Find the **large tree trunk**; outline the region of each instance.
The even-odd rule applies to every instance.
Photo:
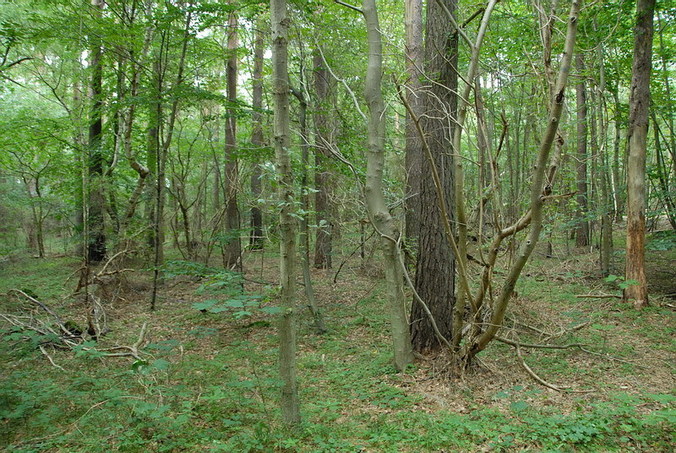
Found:
[[[628,137],[629,149],[627,173],[627,230],[625,279],[636,283],[628,286],[624,291],[624,299],[632,301],[637,308],[648,304],[647,281],[645,271],[645,227],[646,193],[645,175],[646,171],[646,153],[648,126],[648,116],[650,100],[650,80],[652,53],[654,0],[638,0],[636,22],[634,33],[634,54],[633,58]]]
[[[225,267],[241,269],[240,215],[237,200],[239,171],[238,166],[236,136],[237,68],[238,64],[237,51],[238,46],[237,23],[237,15],[231,12],[228,23],[228,56],[226,70],[228,107],[226,111],[225,146],[225,201],[226,207],[225,220],[226,242],[224,246],[223,258]]]
[[[296,358],[295,296],[296,260],[297,249],[296,244],[296,228],[293,180],[293,176],[289,152],[290,138],[289,112],[288,47],[288,31],[289,23],[286,0],[271,0],[273,86],[274,100],[274,146],[276,154],[280,211],[279,227],[280,231],[280,297],[284,312],[280,318],[279,330],[280,344],[280,357],[279,362],[282,385],[281,405],[283,422],[296,428],[300,423],[300,406],[298,392]]]
[[[264,34],[260,27],[260,22],[255,33],[254,54],[252,82],[253,87],[252,94],[252,133],[251,140],[253,148],[257,151],[262,151],[264,146],[263,129],[263,116],[262,112],[263,104],[263,82]],[[251,220],[250,247],[255,250],[259,250],[263,248],[264,241],[263,232],[263,221],[262,212],[258,201],[261,197],[262,191],[262,172],[260,163],[256,161],[253,166],[250,182],[252,195],[254,202],[250,212]]]
[[[406,42],[405,46],[407,73],[407,101],[416,118],[421,118],[424,107],[422,88],[424,58],[422,12],[422,0],[405,0],[405,22]],[[405,156],[406,185],[405,216],[405,235],[407,242],[407,249],[413,252],[417,251],[417,244],[413,244],[417,239],[419,232],[420,204],[420,182],[422,178],[422,141],[411,114],[406,115],[406,133]]]
[[[453,203],[453,151],[450,146],[453,132],[449,125],[456,116],[457,106],[457,35],[439,3],[431,0],[427,6],[427,21],[425,55],[425,72],[431,80],[424,96],[424,116],[420,119],[433,160],[422,158],[420,185],[418,252],[415,281],[415,288],[422,300],[426,302],[441,334],[446,338],[452,338],[452,314],[454,301],[455,271],[454,255],[445,232],[440,205],[440,198],[432,178],[428,177],[432,172],[432,166],[436,166],[443,187],[440,188],[449,204],[446,210],[450,214]],[[441,349],[443,345],[439,342],[433,325],[422,305],[414,300],[411,311],[411,338],[413,347],[416,351],[423,352]],[[454,15],[456,0],[443,0],[442,4]]]
[[[375,0],[363,0],[363,12],[366,22],[368,42],[368,67],[365,82],[365,97],[369,108],[367,164],[365,192],[367,207],[371,222],[381,236],[388,293],[395,366],[399,370],[403,370],[412,360],[412,355],[403,289],[402,262],[398,242],[400,234],[386,204],[383,187],[383,177],[385,138],[385,123],[384,118],[385,108],[381,90],[382,76],[382,45]]]
[[[582,54],[576,54],[576,64],[579,78],[576,87],[577,123],[577,150],[576,161],[577,179],[576,183],[577,195],[577,215],[576,242],[576,247],[585,247],[590,245],[590,233],[589,222],[587,218],[588,214],[587,166],[587,112],[585,75],[584,60]]]
[[[333,140],[327,114],[330,91],[330,84],[327,70],[320,52],[316,52],[313,56],[314,85],[317,102],[314,117],[316,134],[315,169],[315,207],[317,228],[315,245],[314,266],[321,269],[327,269],[332,267],[332,246],[333,220],[331,216],[330,198],[331,194],[331,179],[328,164],[330,153],[328,148]]]
[[[102,133],[102,108],[103,104],[102,95],[102,44],[98,38],[92,36],[93,45],[91,51],[91,60],[90,65],[92,72],[90,87],[91,110],[89,122],[89,135],[88,140],[89,158],[89,192],[87,220],[88,224],[87,255],[89,262],[96,263],[101,262],[106,254],[106,244],[104,214],[105,201],[103,176]],[[100,15],[100,11],[104,6],[103,0],[92,0],[92,4],[95,9],[95,14]]]

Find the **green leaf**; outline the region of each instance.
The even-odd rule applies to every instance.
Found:
[[[265,306],[267,307],[262,307],[260,310],[264,313],[271,315],[277,315],[283,313],[284,309],[282,307],[272,306]]]
[[[207,311],[219,302],[218,300],[205,300],[207,301],[193,303],[191,308],[197,309],[203,311]]]
[[[170,362],[164,359],[157,359],[152,362],[151,366],[157,370],[165,370],[169,367],[170,363]]]
[[[530,407],[528,403],[524,401],[515,401],[510,404],[510,406],[511,410],[516,411],[522,411],[527,409]]]
[[[149,366],[149,362],[145,360],[136,360],[132,365],[131,367],[132,371],[136,371],[135,372],[139,371],[145,367]]]

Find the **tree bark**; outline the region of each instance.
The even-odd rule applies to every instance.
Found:
[[[298,392],[296,358],[295,296],[296,260],[297,251],[296,240],[296,221],[294,217],[294,199],[293,176],[289,151],[290,140],[289,109],[288,50],[288,31],[289,23],[286,0],[271,0],[273,86],[274,102],[274,145],[276,155],[280,209],[279,227],[280,231],[280,276],[281,286],[280,297],[284,312],[280,318],[279,330],[280,344],[280,374],[282,382],[281,408],[284,423],[295,428],[300,424],[300,406]]]
[[[238,64],[237,49],[239,44],[237,31],[238,25],[237,15],[231,11],[228,22],[228,37],[227,44],[228,56],[226,68],[227,89],[227,100],[225,136],[225,212],[225,229],[226,237],[224,246],[223,263],[225,268],[234,268],[241,270],[240,214],[237,201],[239,172],[237,154],[236,134],[237,94],[237,76]]]
[[[578,223],[576,230],[576,247],[588,247],[590,243],[590,236],[589,221],[587,220],[588,212],[587,169],[587,161],[588,157],[587,148],[587,109],[584,58],[579,52],[576,56],[576,63],[579,80],[576,86],[577,124],[577,145],[576,166],[577,178],[576,182],[577,194],[577,207],[576,212]]]
[[[300,201],[302,213],[300,223],[300,232],[299,237],[300,247],[301,263],[304,286],[304,291],[306,296],[308,308],[315,322],[316,331],[319,335],[326,333],[326,329],[321,311],[317,307],[315,295],[310,270],[310,246],[309,223],[310,201],[308,181],[308,174],[310,165],[309,158],[309,130],[307,124],[307,103],[305,95],[303,91],[292,88],[292,92],[299,102],[299,121],[301,141],[301,163],[302,169],[301,180]],[[299,69],[301,86],[305,84],[303,76],[304,70],[302,62]]]
[[[368,43],[368,65],[365,83],[365,96],[369,110],[366,182],[365,187],[366,202],[371,222],[381,236],[381,240],[388,291],[392,342],[393,340],[395,368],[403,371],[412,360],[412,355],[408,323],[406,312],[399,244],[400,234],[386,204],[383,188],[383,179],[385,136],[385,123],[384,119],[385,107],[382,94],[382,42],[375,0],[363,0],[362,9],[366,24]]]
[[[407,90],[406,94],[408,103],[417,118],[421,118],[424,106],[422,89],[424,58],[422,13],[423,9],[422,0],[405,0],[405,24],[406,42],[405,47],[407,74],[408,80],[406,84]],[[407,249],[415,254],[417,250],[416,242],[419,234],[420,202],[420,182],[422,178],[422,167],[423,159],[421,138],[411,115],[407,113],[406,118],[405,170],[406,174],[405,227],[405,233]]]
[[[263,126],[263,73],[264,53],[265,49],[264,44],[264,35],[259,22],[258,27],[255,32],[252,93],[252,133],[251,140],[254,150],[258,152],[262,151],[264,147]],[[258,204],[262,194],[262,172],[260,162],[254,162],[250,181],[251,190],[254,203],[250,211],[251,219],[251,230],[249,243],[251,248],[255,250],[261,250],[264,244],[262,211]]]
[[[438,194],[432,178],[428,177],[432,172],[432,165],[436,166],[443,187],[439,187],[449,205],[446,210],[450,215],[453,204],[453,151],[450,146],[453,132],[452,124],[457,112],[457,53],[458,41],[452,25],[439,3],[434,0],[429,0],[427,7],[427,23],[424,56],[426,77],[431,79],[425,88],[424,103],[424,116],[420,119],[434,162],[422,158],[420,185],[420,203],[418,247],[415,281],[415,287],[421,299],[425,301],[438,327],[440,334],[447,338],[452,338],[452,314],[455,297],[455,257],[445,233],[440,205],[441,199]],[[411,339],[414,350],[421,352],[438,350],[445,346],[438,341],[434,328],[421,303],[414,301],[411,310]],[[441,1],[451,13],[455,14],[456,0]]]
[[[397,370],[404,370],[413,359],[406,312],[399,244],[400,234],[386,204],[383,189],[383,169],[385,162],[385,107],[382,91],[383,52],[375,0],[363,0],[362,5],[366,27],[369,51],[364,93],[369,108],[368,127],[368,143],[366,173],[366,203],[371,221],[381,237],[388,292],[392,341],[394,348],[394,363]]]
[[[102,80],[102,57],[103,51],[100,39],[96,36],[92,36],[91,60],[90,65],[92,72],[89,94],[91,101],[88,142],[89,183],[88,212],[87,216],[88,226],[87,253],[89,262],[96,263],[100,262],[105,258],[107,250],[106,245],[104,214],[105,210],[104,179],[102,147],[102,109],[103,105]],[[95,14],[99,17],[104,6],[103,0],[92,0],[92,5],[95,9]]]
[[[314,118],[316,134],[315,169],[315,207],[317,228],[315,245],[314,266],[321,269],[328,269],[332,267],[332,243],[333,223],[330,204],[331,192],[331,179],[328,167],[330,152],[328,148],[333,140],[327,114],[331,86],[329,81],[328,72],[325,66],[321,53],[317,52],[313,55],[314,77],[314,85],[316,97],[316,105]]]
[[[634,30],[634,53],[633,57],[628,136],[629,150],[627,172],[627,232],[625,280],[637,282],[628,286],[624,291],[623,299],[633,302],[637,308],[648,305],[647,281],[645,271],[645,232],[646,186],[645,182],[646,166],[646,154],[650,97],[650,81],[652,57],[653,25],[653,16],[656,0],[637,0],[636,24]]]

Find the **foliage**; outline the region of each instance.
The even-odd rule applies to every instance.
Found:
[[[228,310],[217,315],[197,313],[191,306],[211,297],[222,306],[242,293],[239,276],[193,262],[170,261],[164,269],[169,286],[187,276],[195,280],[184,296],[192,301],[166,302],[150,323],[150,342],[143,350],[151,356],[144,360],[98,358],[96,349],[137,336],[134,327],[148,315],[127,305],[123,319],[112,320],[110,335],[100,339],[94,350],[75,354],[49,350],[54,359],[66,372],[53,368],[32,342],[17,337],[17,332],[3,326],[0,343],[0,359],[8,365],[0,380],[0,444],[9,451],[149,451],[202,450],[255,452],[285,450],[321,452],[365,450],[382,451],[457,451],[534,449],[541,451],[668,451],[673,443],[676,399],[672,393],[639,387],[630,392],[604,383],[612,374],[641,380],[652,371],[634,367],[616,368],[604,360],[576,362],[577,351],[530,353],[527,359],[531,366],[551,379],[560,380],[570,376],[599,387],[596,394],[557,398],[548,390],[533,384],[525,374],[505,379],[468,374],[467,383],[498,380],[488,394],[478,386],[450,382],[430,388],[425,362],[397,375],[388,352],[381,286],[355,304],[339,302],[327,305],[327,319],[334,320],[331,333],[320,337],[310,334],[309,321],[303,321],[299,374],[302,378],[304,423],[301,432],[291,434],[283,427],[277,406],[280,383],[275,373],[276,343],[268,322],[239,323]],[[595,324],[565,341],[604,345],[604,353],[632,361],[637,351],[622,348],[653,330],[652,345],[668,348],[668,323],[654,324],[653,319],[671,316],[659,310],[608,312],[569,296],[580,292],[579,276],[560,273],[550,283],[562,296],[551,302],[560,312],[577,313],[572,325],[591,317]],[[31,274],[33,291],[43,300],[59,297],[55,289],[45,290],[72,272],[62,259],[34,260],[24,259],[11,270],[18,278],[12,282],[2,273],[3,285],[27,284],[18,277]],[[501,367],[511,355],[499,348],[482,356],[482,361]],[[531,291],[543,292],[539,274],[533,274],[520,289],[522,299]],[[270,315],[254,308],[247,321],[270,319]],[[567,408],[558,407],[567,400]]]

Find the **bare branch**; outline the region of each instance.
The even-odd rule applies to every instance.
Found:
[[[334,0],[335,3],[353,10],[363,15],[364,14],[363,10],[353,5],[347,3],[340,0]]]

